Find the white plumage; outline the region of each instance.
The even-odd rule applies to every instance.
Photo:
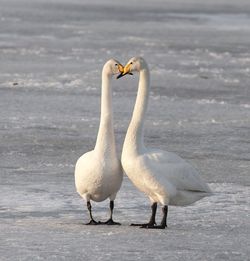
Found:
[[[175,154],[170,152],[154,149],[146,148],[144,144],[144,123],[148,100],[150,85],[150,78],[148,66],[144,59],[140,57],[133,57],[124,68],[124,71],[118,78],[134,71],[139,72],[139,83],[137,96],[132,118],[126,135],[123,147],[121,160],[124,171],[137,188],[148,196],[152,204],[152,215],[149,223],[143,224],[133,224],[148,228],[165,228],[168,209],[168,205],[186,205],[191,204],[200,199],[210,194],[211,191],[207,184],[203,181],[194,167]],[[155,218],[157,203],[163,204],[163,218],[161,224],[157,226],[155,224]]]
[[[111,224],[109,225],[120,224],[113,221],[112,217],[115,197],[121,186],[123,175],[121,164],[116,152],[116,148],[115,141],[113,123],[112,100],[112,91],[110,83],[112,76],[124,70],[121,64],[111,58],[104,66],[102,72],[102,86],[101,109],[101,113],[100,124],[96,144],[94,150],[86,153],[79,158],[75,167],[75,183],[77,191],[82,198],[86,200],[88,209],[90,214],[90,222],[87,224],[99,224],[102,222],[96,222],[92,216],[91,205],[90,201],[92,200],[98,202],[102,201],[108,198],[110,199],[110,219],[104,224]]]

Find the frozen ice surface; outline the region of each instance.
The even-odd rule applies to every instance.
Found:
[[[171,0],[141,1],[139,6],[138,1],[84,0],[0,0],[0,192],[0,260],[140,260],[249,260],[250,252],[250,172],[250,2],[246,0],[235,1],[229,0],[212,1],[184,0],[177,1]],[[123,64],[133,55],[144,55],[152,71],[152,86],[145,133],[147,144],[177,153],[197,167],[214,192],[213,196],[206,198],[188,207],[170,207],[167,230],[160,231],[145,230],[128,226],[131,222],[148,221],[150,214],[149,203],[145,196],[138,192],[126,177],[116,200],[114,219],[122,223],[120,227],[97,226],[89,227],[83,224],[89,219],[86,207],[75,191],[73,174],[75,162],[80,155],[93,148],[99,123],[100,101],[100,72],[105,61],[111,57],[118,58]],[[118,149],[120,151],[135,99],[138,76],[113,81],[114,97],[115,125]],[[96,219],[105,220],[108,216],[108,201],[92,205]]]

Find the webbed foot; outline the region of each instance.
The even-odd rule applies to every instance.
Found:
[[[92,219],[87,223],[84,225],[99,225],[100,223],[101,222],[97,222],[93,219]]]
[[[111,219],[109,219],[105,222],[99,222],[100,224],[107,225],[121,225],[121,223],[115,222],[114,223],[113,219],[109,218]]]
[[[164,229],[168,226],[166,225],[149,225],[147,226],[142,226],[139,228],[153,229]]]
[[[156,225],[156,223],[152,223],[148,222],[150,223],[133,223],[129,225],[132,226],[138,226],[142,228],[147,228],[148,226],[152,226]]]

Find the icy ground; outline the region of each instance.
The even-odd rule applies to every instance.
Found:
[[[216,0],[209,1],[189,0],[122,1],[79,0],[0,0],[0,214],[0,260],[170,260],[250,260],[250,68],[250,1]],[[168,229],[161,231],[145,230],[128,226],[131,222],[146,221],[150,215],[150,207],[146,197],[137,191],[126,177],[115,204],[114,219],[122,223],[120,227],[97,226],[91,227],[82,225],[89,220],[86,207],[75,191],[73,174],[75,162],[80,155],[93,148],[99,123],[100,101],[100,74],[102,66],[107,59],[114,57],[124,63],[133,55],[143,55],[149,63],[152,74],[152,87],[146,127],[146,144],[177,153],[197,167],[214,192],[213,196],[204,199],[189,207],[169,207]],[[138,77],[134,76],[113,81],[115,121],[118,151],[120,151],[135,99]],[[96,219],[105,220],[108,216],[108,201],[92,205]]]

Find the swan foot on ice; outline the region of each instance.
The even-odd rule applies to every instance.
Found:
[[[110,219],[109,219],[105,222],[99,222],[100,224],[105,225],[121,225],[121,223],[116,222],[115,223],[111,217]]]
[[[99,222],[99,224],[106,225],[121,225],[120,223],[116,222],[114,222],[112,216],[113,216],[114,202],[112,199],[110,202],[110,218],[105,222]]]
[[[140,228],[156,229],[165,229],[167,226],[167,222],[168,206],[166,205],[162,208],[163,214],[162,220],[160,225],[156,225],[150,226],[151,225],[144,227],[143,226]]]
[[[92,219],[87,223],[84,225],[99,225],[100,223],[101,222],[97,222],[93,219]]]
[[[156,225],[156,223],[133,223],[129,225],[132,226],[139,226],[141,228],[148,228],[150,225],[150,227]]]
[[[152,214],[149,222],[147,223],[141,223],[143,224],[137,223],[139,224],[132,223],[131,226],[140,226],[142,228],[146,228],[150,226],[151,227],[156,225],[155,216],[156,216],[157,206],[157,202],[154,202],[151,206]]]
[[[153,229],[165,229],[167,226],[167,221],[168,207],[167,205],[162,208],[163,213],[163,217],[160,225],[156,225],[155,218],[157,207],[157,203],[154,203],[151,207],[152,211],[152,215],[150,219],[149,223],[143,224],[131,224],[131,226],[140,226],[140,228]]]
[[[168,226],[166,225],[155,225],[153,226],[142,227],[140,228],[154,229],[164,229]]]

